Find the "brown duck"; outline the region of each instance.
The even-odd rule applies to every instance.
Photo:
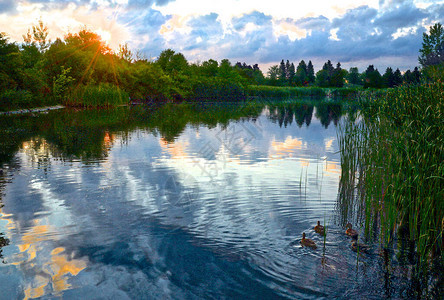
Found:
[[[347,223],[346,228],[347,226],[346,234],[354,239],[357,239],[358,237],[358,232],[356,230],[352,229],[352,225],[351,223]]]
[[[317,221],[317,225],[313,228],[315,232],[321,235],[325,235],[325,227],[321,225],[320,226],[320,221]]]
[[[368,245],[359,243],[357,241],[353,241],[351,245],[351,248],[354,252],[367,253],[370,248]]]
[[[310,247],[311,248],[316,249],[317,247],[314,241],[310,239],[306,238],[305,232],[304,231],[302,238],[300,242],[302,246]]]

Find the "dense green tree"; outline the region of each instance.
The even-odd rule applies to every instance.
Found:
[[[420,55],[418,58],[419,62],[423,68],[422,69],[423,77],[427,80],[434,80],[432,81],[442,80],[444,77],[444,28],[439,22],[430,27],[429,34],[425,33],[423,35],[423,40],[422,47],[419,51]]]
[[[378,70],[374,68],[374,66],[373,65],[369,65],[369,66],[365,72],[364,87],[365,88],[381,88],[383,85],[382,77]]]
[[[341,67],[339,61],[335,69],[335,67],[334,67],[330,60],[329,60],[324,64],[322,69],[316,73],[316,84],[320,87],[342,87],[343,85],[343,80],[346,73]]]
[[[347,81],[348,79],[349,84],[357,85],[361,85],[362,84],[362,80],[357,67],[351,67],[347,76]]]
[[[202,75],[207,76],[213,77],[217,75],[218,71],[218,63],[216,60],[210,59],[208,61],[204,61],[201,66],[202,74]]]
[[[167,49],[163,51],[162,51],[157,60],[157,64],[162,68],[162,70],[170,74],[174,72],[179,73],[177,72],[182,72],[186,71],[188,67],[188,63],[186,59],[182,53],[175,53],[175,51],[171,49]],[[212,71],[213,77],[216,73],[215,69],[213,73]],[[208,62],[205,66],[206,67],[208,66]],[[217,61],[216,63],[216,69],[217,67]]]
[[[329,60],[324,64],[322,69],[326,71],[327,71],[329,77],[331,77],[334,71],[334,68],[330,60]]]
[[[0,33],[0,93],[2,93],[9,89],[10,90],[14,90],[22,84],[23,80],[23,72],[22,74],[23,63],[20,52],[19,47],[14,43],[9,43],[8,40],[9,40],[4,33]]]
[[[97,84],[101,82],[111,82],[116,83],[116,73],[114,57],[109,47],[102,41],[100,36],[93,32],[83,29],[76,34],[70,33],[66,35],[64,41],[57,39],[49,48],[45,53],[45,59],[44,64],[48,77],[48,81],[51,85],[55,77],[61,74],[62,68],[66,69],[71,68],[70,76],[74,79],[75,84]]]
[[[219,69],[218,72],[218,76],[225,79],[231,79],[237,74],[234,71],[230,61],[227,59],[223,59],[220,63]]]
[[[296,85],[301,86],[306,85],[308,82],[307,70],[307,66],[304,60],[301,60],[297,67],[296,72]]]
[[[403,80],[402,75],[399,69],[400,68],[397,68],[394,73],[393,76],[393,82],[394,86],[400,86],[402,84]]]
[[[49,92],[44,80],[45,79],[40,62],[42,55],[37,47],[35,43],[27,44],[23,44],[21,49],[14,43],[9,43],[5,34],[0,34],[0,108],[12,108],[27,107],[32,105],[32,103],[39,104],[43,104],[44,97]]]
[[[132,70],[134,78],[132,82],[131,88],[129,92],[132,99],[146,99],[153,96],[160,96],[170,97],[170,92],[169,87],[171,86],[172,82],[171,78],[165,74],[159,64],[142,61],[135,63]]]
[[[87,29],[83,29],[76,33],[68,33],[64,39],[67,46],[75,48],[75,50],[79,50],[89,52],[95,55],[102,54],[107,54],[112,52],[111,50],[105,43],[98,34],[94,32]]]
[[[166,71],[169,64],[171,58],[175,53],[175,51],[171,49],[166,49],[161,52],[156,62],[162,69],[162,70]]]
[[[272,85],[277,85],[278,80],[279,78],[280,70],[278,65],[272,65],[274,66],[270,66],[268,71],[267,74],[269,80],[269,84]]]
[[[403,77],[403,82],[404,84],[408,84],[412,83],[412,72],[409,70],[408,70],[403,74],[402,79]]]
[[[295,77],[296,73],[295,71],[295,67],[293,63],[291,63],[288,69],[288,77],[289,85],[294,85],[295,83]]]
[[[252,66],[246,65],[246,63],[242,64],[239,62],[233,67],[228,59],[223,59],[220,63],[217,77],[222,79],[226,82],[239,82],[244,85],[251,84],[257,84],[257,80],[259,79],[254,76],[257,76],[256,71]],[[258,68],[257,65],[254,66]]]
[[[174,72],[178,72],[178,73],[187,71],[188,67],[188,62],[185,57],[182,53],[176,53],[178,54],[174,54],[171,58],[170,63],[167,69],[169,73]]]
[[[328,87],[329,85],[329,80],[328,71],[323,69],[320,69],[316,74],[316,85],[320,87]]]
[[[415,83],[420,83],[420,81],[421,75],[419,70],[418,67],[415,67],[413,73],[412,71],[413,83],[417,84]]]
[[[254,64],[253,67],[253,75],[254,83],[257,84],[264,84],[265,80],[264,74],[263,74],[258,65],[259,64]]]
[[[25,68],[31,68],[35,66],[42,58],[43,54],[40,52],[38,47],[34,44],[23,44],[21,47],[22,51],[21,51],[23,63]]]
[[[287,72],[285,63],[283,59],[282,60],[279,66],[279,80],[281,84],[281,85],[285,85],[285,84],[287,80]]]
[[[444,63],[444,27],[439,23],[437,23],[430,27],[429,34],[423,32],[423,40],[422,47],[419,51],[420,55],[418,59],[420,64],[424,67],[441,64]]]
[[[262,73],[259,68],[258,64],[252,65],[254,66],[248,65],[244,62],[244,63],[237,62],[234,68],[241,76],[249,82],[249,84],[256,84],[254,85],[263,84],[264,82],[264,77]]]
[[[335,69],[332,64],[330,60],[329,60],[324,64],[322,69],[316,73],[316,84],[320,87],[327,87],[331,86],[331,81]]]
[[[338,61],[337,65],[332,74],[330,82],[330,86],[335,87],[343,87],[344,75],[344,73],[341,67],[340,61],[339,63]]]
[[[267,73],[268,77],[272,80],[277,80],[279,76],[279,67],[278,65],[274,65],[270,67]]]
[[[288,82],[290,82],[289,80],[290,74],[290,70],[289,70],[291,66],[290,62],[288,61],[290,60],[287,60],[285,65],[286,69],[286,78]]]
[[[310,60],[307,66],[307,79],[309,84],[314,84],[315,80],[315,74],[313,65],[311,61],[312,60]]]
[[[420,83],[420,73],[417,67],[415,67],[413,71],[408,70],[402,75],[403,83],[408,84],[416,84]]]
[[[385,72],[383,76],[383,83],[385,87],[387,87],[391,88],[395,86],[394,78],[394,74],[393,71],[391,67],[388,67]]]

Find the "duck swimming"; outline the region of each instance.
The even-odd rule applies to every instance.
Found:
[[[353,239],[357,239],[358,237],[358,232],[356,230],[352,229],[352,225],[351,223],[347,223],[346,228],[347,226],[346,234],[353,238]]]
[[[325,235],[325,230],[324,226],[320,225],[320,221],[317,221],[317,226],[316,226],[313,228],[315,232],[321,235]]]
[[[304,231],[302,238],[300,242],[302,246],[310,247],[311,248],[316,249],[317,247],[314,241],[310,239],[306,238],[305,232]]]
[[[354,252],[358,252],[358,249],[360,253],[368,253],[368,250],[371,248],[367,245],[363,244],[356,242],[358,241],[353,241],[351,245],[351,248]]]

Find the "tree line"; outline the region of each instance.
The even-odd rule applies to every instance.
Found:
[[[398,67],[395,71],[389,66],[383,75],[373,65],[369,65],[365,72],[359,73],[358,67],[351,67],[348,71],[341,68],[341,62],[338,62],[335,68],[329,59],[315,75],[312,61],[307,64],[301,59],[295,71],[294,63],[290,63],[288,59],[285,64],[283,59],[279,65],[270,66],[265,83],[269,85],[278,86],[307,86],[330,87],[359,86],[366,88],[390,88],[404,84],[416,84],[420,82],[421,74],[417,66],[413,71],[408,70],[402,74]]]

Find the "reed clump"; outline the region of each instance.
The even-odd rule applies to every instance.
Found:
[[[444,211],[444,85],[441,81],[429,84],[402,86],[395,89],[387,90],[385,94],[367,94],[360,100],[363,108],[359,117],[341,124],[339,135],[339,145],[341,153],[342,172],[339,192],[338,207],[344,222],[355,213],[358,220],[364,224],[366,235],[378,236],[385,247],[396,238],[407,239],[415,243],[419,262],[425,262],[442,257],[443,241]]]
[[[81,86],[77,87],[71,91],[70,95],[64,101],[64,105],[70,106],[93,107],[113,107],[129,103],[129,98],[128,94],[118,87],[110,84],[100,84],[98,85],[91,85]]]

